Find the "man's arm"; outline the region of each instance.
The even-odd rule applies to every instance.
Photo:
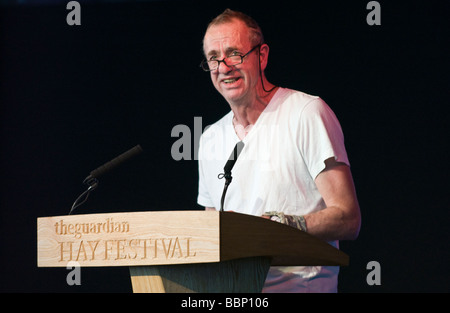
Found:
[[[315,181],[316,185],[326,204],[326,208],[318,212],[311,213],[304,216],[308,233],[328,241],[335,240],[353,240],[357,238],[360,230],[361,218],[360,210],[350,169],[346,164],[336,162],[333,158],[326,160],[326,168],[316,177]]]
[[[353,240],[357,238],[359,233],[361,221],[360,210],[350,169],[346,164],[337,162],[332,158],[325,161],[326,167],[315,179],[316,186],[321,194],[327,207],[320,211],[304,215],[306,223],[307,232],[326,241],[339,240]],[[215,210],[215,208],[205,206],[205,210]],[[271,217],[263,215],[265,219]]]

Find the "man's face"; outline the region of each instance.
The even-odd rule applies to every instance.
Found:
[[[232,66],[228,66],[221,62],[218,69],[210,72],[213,84],[218,91],[229,103],[247,102],[255,100],[257,91],[256,88],[259,81],[259,67],[258,54],[255,50],[244,58],[244,63]],[[238,54],[243,55],[250,51],[253,47],[250,41],[250,34],[246,25],[242,22],[238,20],[233,20],[232,22],[213,26],[206,32],[204,39],[204,52],[207,60],[215,59],[221,60],[233,54]]]

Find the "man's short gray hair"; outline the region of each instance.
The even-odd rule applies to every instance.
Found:
[[[213,19],[208,25],[207,30],[211,27],[214,26],[231,22],[235,19],[237,19],[245,23],[248,28],[250,32],[250,41],[253,46],[264,43],[264,39],[263,34],[260,27],[256,21],[251,17],[241,12],[232,10],[227,8],[225,11]]]

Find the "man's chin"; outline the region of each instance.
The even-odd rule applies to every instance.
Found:
[[[228,103],[235,103],[240,101],[244,98],[243,94],[240,90],[234,89],[232,90],[226,90],[222,91],[222,95]]]

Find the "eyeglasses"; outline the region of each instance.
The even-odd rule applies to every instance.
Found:
[[[261,46],[261,44],[258,44],[245,54],[243,55],[232,55],[221,60],[206,60],[206,59],[201,62],[200,66],[203,70],[207,72],[216,70],[219,66],[222,61],[226,66],[232,66],[237,65],[243,63],[245,57],[248,55],[257,48]]]

